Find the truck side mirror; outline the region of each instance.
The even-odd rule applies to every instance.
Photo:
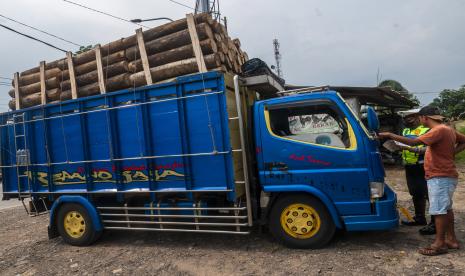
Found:
[[[367,109],[367,126],[370,131],[377,132],[379,131],[379,125],[380,125],[378,117],[376,112],[373,107],[369,106]]]

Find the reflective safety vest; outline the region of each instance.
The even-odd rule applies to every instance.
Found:
[[[422,163],[423,161],[423,155],[406,150],[402,150],[402,155],[404,164],[415,164]],[[429,131],[429,128],[428,128],[421,125],[414,129],[406,128],[403,131],[402,135],[405,137],[411,138],[413,139],[418,137],[424,134]],[[414,147],[419,148],[424,147],[424,145],[423,145],[419,145]]]

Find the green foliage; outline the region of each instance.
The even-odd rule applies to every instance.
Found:
[[[432,105],[436,106],[442,111],[444,115],[450,118],[456,118],[465,116],[465,84],[458,89],[446,89],[442,91],[438,97],[434,99]]]
[[[80,54],[88,51],[92,49],[93,49],[94,46],[90,45],[86,45],[88,46],[81,46],[78,51],[77,51],[73,54],[77,55],[75,54]]]
[[[388,80],[384,80],[379,83],[378,87],[390,87],[392,90],[400,92],[408,92],[408,90],[401,85],[401,83],[395,80],[386,79]]]
[[[461,163],[465,163],[465,151],[463,151],[457,154],[455,160],[456,158],[456,162]],[[458,130],[460,133],[465,134],[465,127],[461,127],[463,128],[459,128]]]
[[[410,100],[415,103],[415,106],[419,106],[420,104],[420,102],[418,98],[407,90],[401,83],[395,80],[386,79],[388,80],[383,80],[383,81],[379,83],[378,87],[390,87],[391,89],[400,93]]]

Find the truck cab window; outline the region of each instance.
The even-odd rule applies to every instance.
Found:
[[[269,131],[275,135],[287,139],[308,143],[339,148],[355,148],[355,139],[353,131],[345,116],[341,113],[336,111],[336,108],[329,104],[320,104],[316,105],[305,105],[289,106],[277,108],[271,108],[267,111]]]

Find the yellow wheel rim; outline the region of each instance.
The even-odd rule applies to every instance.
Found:
[[[316,234],[319,230],[321,225],[321,221],[320,217],[314,208],[308,205],[304,204],[296,203],[297,204],[292,204],[285,208],[281,214],[280,218],[281,226],[287,234],[295,238],[300,239],[306,239],[310,238]]]
[[[64,222],[64,228],[67,234],[71,237],[77,239],[83,236],[86,230],[86,223],[83,216],[79,212],[75,211],[70,211],[65,215]]]

